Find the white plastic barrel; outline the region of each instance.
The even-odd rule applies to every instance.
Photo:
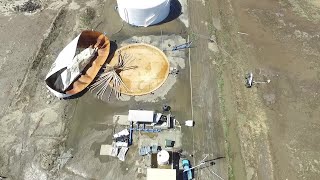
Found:
[[[157,155],[157,159],[158,165],[165,165],[169,164],[169,160],[170,156],[168,152],[166,150],[162,150],[160,151],[159,151]]]

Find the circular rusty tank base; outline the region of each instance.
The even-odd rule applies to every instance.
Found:
[[[136,66],[136,68],[127,70],[120,72],[120,76],[124,83],[130,91],[127,91],[125,87],[121,87],[121,93],[134,96],[148,94],[154,91],[160,87],[164,83],[168,76],[169,72],[169,62],[165,54],[159,49],[151,45],[142,43],[135,43],[137,44],[132,44],[122,47],[116,51],[112,59],[109,64],[113,66],[117,64],[118,60],[119,52],[120,50],[122,55],[127,54],[130,58],[127,59],[134,59],[126,66]]]

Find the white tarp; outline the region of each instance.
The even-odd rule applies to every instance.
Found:
[[[94,56],[97,50],[90,47],[88,48],[87,48],[74,57],[72,61],[68,64],[67,69],[61,73],[61,77],[63,85],[63,90],[65,91],[71,84],[80,74],[86,66]]]
[[[77,46],[79,38],[81,34],[79,34],[76,38],[71,41],[59,54],[56,60],[55,61],[52,65],[50,70],[46,77],[47,80],[50,76],[64,68],[67,67],[70,62],[74,58],[76,51]],[[64,98],[72,95],[70,95],[58,92],[47,85],[47,88],[56,96],[60,98]]]
[[[170,10],[170,0],[117,0],[118,10],[120,16],[123,20],[132,25],[138,26],[142,26],[146,27],[147,26],[159,23],[165,19],[169,14]]]
[[[126,142],[116,142],[116,146],[119,147],[128,147],[128,143]]]
[[[128,129],[125,129],[113,135],[114,138],[117,138],[123,136],[128,136],[129,134],[129,133]]]
[[[185,122],[185,126],[193,127],[194,125],[194,121],[192,120],[188,120],[186,121]]]
[[[49,77],[65,68],[65,69],[61,74],[60,76],[61,80],[61,90],[63,91],[67,89],[70,85],[81,73],[85,67],[95,54],[98,50],[89,47],[81,52],[77,55],[75,56],[77,48],[77,45],[81,34],[79,34],[76,38],[71,41],[59,54],[57,58],[53,64],[52,65],[46,77],[47,80]],[[59,98],[65,98],[71,96],[70,94],[65,94],[57,91],[51,88],[47,85],[47,87],[53,94]]]
[[[124,161],[125,161],[125,156],[129,148],[125,147],[122,147],[120,150],[120,151],[117,157],[118,157],[119,160]]]

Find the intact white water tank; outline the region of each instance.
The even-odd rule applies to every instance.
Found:
[[[170,10],[170,0],[117,0],[118,11],[121,18],[128,23],[135,26],[144,26],[144,27],[155,24],[159,23],[165,19],[169,14]]]
[[[165,150],[161,150],[159,153],[158,151],[157,158],[158,165],[165,165],[169,164],[169,160],[170,156],[168,152]]]

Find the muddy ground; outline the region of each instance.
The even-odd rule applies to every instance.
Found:
[[[192,1],[181,0],[175,10],[183,14],[173,14],[165,23],[147,28],[135,28],[122,23],[114,10],[115,2],[99,0],[83,1],[0,1],[0,42],[0,84],[2,88],[0,95],[0,175],[12,179],[133,179],[144,179],[145,175],[140,173],[133,164],[139,164],[136,145],[129,150],[128,160],[125,164],[111,158],[103,158],[98,155],[99,145],[110,142],[110,136],[113,132],[112,118],[113,114],[126,114],[127,109],[132,108],[160,109],[164,103],[171,104],[178,120],[194,119],[196,123],[194,128],[182,128],[182,147],[194,166],[207,155],[207,160],[214,160],[213,164],[195,170],[195,179],[219,179],[218,175],[225,179],[318,179],[320,175],[319,119],[320,115],[319,98],[320,79],[319,60],[319,12],[320,4],[316,1],[281,0],[277,1],[196,0]],[[90,91],[80,98],[68,100],[57,100],[46,89],[43,81],[48,70],[62,48],[83,29],[93,29],[104,32],[114,41],[120,44],[133,36],[140,40],[142,36],[153,35],[150,41],[159,41],[159,37],[169,37],[176,34],[185,41],[192,40],[194,47],[183,52],[184,66],[176,79],[170,80],[172,87],[159,92],[159,99],[151,96],[108,102],[98,100]],[[244,76],[249,70],[253,72],[255,80],[262,81],[270,80],[269,84],[258,84],[249,89],[244,86]]]
[[[281,1],[259,2],[247,0],[241,1],[220,2],[224,10],[220,15],[224,18],[222,26],[225,31],[218,33],[218,39],[224,58],[219,64],[223,82],[221,82],[222,98],[225,103],[223,107],[229,127],[227,133],[227,141],[229,138],[229,146],[228,150],[231,158],[233,174],[236,179],[243,174],[237,163],[241,160],[245,165],[246,179],[318,179],[320,174],[319,155],[320,146],[317,142],[319,135],[319,46],[319,4],[315,1],[310,2],[302,1]],[[271,80],[270,84],[260,84],[250,89],[246,89],[243,85],[244,74],[249,71],[253,72],[257,81]],[[241,143],[233,143],[233,133],[236,133]],[[233,151],[240,145],[241,153]]]

